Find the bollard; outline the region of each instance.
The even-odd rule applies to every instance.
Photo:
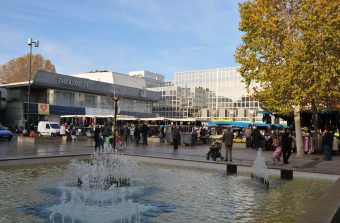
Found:
[[[227,174],[237,174],[237,165],[233,164],[227,164]]]
[[[291,170],[281,169],[281,179],[284,179],[289,180],[293,179],[293,171]]]

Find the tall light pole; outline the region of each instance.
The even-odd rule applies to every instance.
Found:
[[[30,90],[31,80],[30,82],[31,76],[31,66],[32,60],[32,49],[33,43],[35,47],[39,47],[39,40],[37,40],[33,41],[32,38],[29,38],[28,41],[28,45],[30,46],[29,63],[29,68],[28,85],[28,98],[27,115],[27,127],[29,126],[30,118]]]
[[[117,121],[118,105],[119,97],[115,96],[112,96],[112,98],[114,102],[114,131],[113,136],[114,140],[113,147],[115,151],[116,148],[116,137],[117,125]]]

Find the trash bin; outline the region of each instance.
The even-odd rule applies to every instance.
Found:
[[[165,140],[166,144],[172,144],[173,142],[172,133],[165,133]]]
[[[180,133],[181,139],[181,145],[193,145],[193,135],[192,133],[188,133],[182,132],[184,133]]]

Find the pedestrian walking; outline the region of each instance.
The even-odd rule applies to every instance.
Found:
[[[143,145],[147,145],[147,139],[148,131],[148,127],[144,122],[141,127],[141,131],[142,135]]]
[[[172,129],[172,136],[174,148],[176,151],[178,148],[179,141],[180,139],[180,135],[178,127],[174,124],[173,128]]]
[[[234,135],[231,130],[231,128],[227,128],[224,132],[222,139],[225,145],[226,150],[226,154],[225,159],[224,161],[228,161],[228,156],[230,159],[230,163],[232,160],[232,150]]]
[[[127,124],[125,124],[122,131],[123,138],[125,146],[126,148],[127,146],[128,139],[130,136],[130,129],[129,129]]]
[[[330,133],[328,128],[326,128],[323,134],[322,142],[324,154],[325,156],[325,160],[329,160],[328,161],[332,160],[332,147],[333,139],[333,135]]]
[[[257,150],[259,147],[260,149],[261,143],[261,141],[262,137],[263,137],[258,128],[254,127],[254,128],[251,135],[252,141],[252,147]]]
[[[96,127],[95,127],[94,132],[94,136],[95,148],[95,152],[99,146],[99,142],[100,130],[98,126]]]
[[[246,148],[249,149],[251,148],[251,139],[252,131],[250,127],[248,127],[244,132],[244,134],[246,138]]]
[[[131,142],[135,142],[135,138],[134,134],[135,130],[135,126],[133,124],[130,129]]]
[[[139,144],[140,136],[140,128],[138,124],[136,124],[134,132],[135,144]]]
[[[283,156],[283,162],[284,164],[288,164],[289,163],[288,161],[290,157],[292,148],[291,149],[293,138],[292,140],[291,134],[287,131],[285,131],[281,139],[281,144]]]

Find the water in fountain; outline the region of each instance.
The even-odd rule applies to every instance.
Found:
[[[93,154],[90,162],[72,160],[69,165],[66,174],[71,174],[75,176],[75,182],[78,176],[78,185],[72,184],[62,183],[59,188],[62,193],[59,204],[49,208],[51,212],[50,219],[51,222],[118,222],[140,222],[140,213],[145,211],[151,208],[151,206],[135,202],[129,198],[132,194],[139,193],[140,187],[132,184],[131,180],[134,176],[137,165],[135,161],[128,159],[122,155],[114,154],[112,150],[109,146],[105,146],[103,152],[99,153],[97,152]]]
[[[269,187],[269,179],[268,181],[269,175],[268,170],[266,164],[265,165],[265,160],[262,154],[262,150],[260,147],[257,152],[257,156],[254,162],[253,163],[251,174],[251,178],[256,181],[268,187]]]

